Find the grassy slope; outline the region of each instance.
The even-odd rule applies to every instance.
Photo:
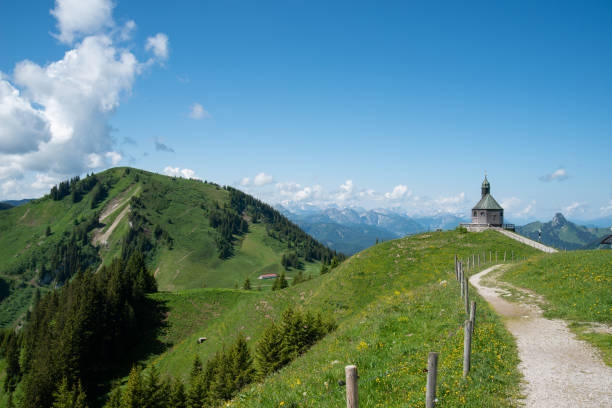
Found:
[[[565,252],[537,258],[520,264],[512,268],[503,275],[504,279],[518,286],[528,288],[544,296],[547,303],[543,305],[547,317],[566,319],[573,323],[571,327],[582,337],[599,347],[602,351],[607,364],[612,366],[612,335],[600,333],[589,333],[581,323],[588,322],[603,323],[612,326],[612,255],[610,251],[593,250],[589,251]]]
[[[170,346],[164,353],[148,358],[147,363],[154,362],[163,374],[186,377],[196,352],[205,360],[232,340],[242,330],[253,347],[269,320],[277,318],[287,306],[298,306],[332,315],[339,322],[339,328],[297,361],[269,378],[261,385],[255,385],[236,398],[235,405],[252,407],[288,405],[292,402],[303,401],[299,406],[320,407],[341,406],[342,391],[332,393],[321,399],[309,398],[334,388],[343,375],[344,365],[356,362],[363,380],[360,389],[362,406],[417,406],[423,399],[426,376],[422,372],[428,351],[441,351],[441,389],[448,406],[479,406],[506,406],[509,398],[516,395],[518,387],[517,357],[513,342],[499,321],[483,302],[479,302],[479,320],[474,348],[474,369],[470,381],[474,385],[467,387],[460,381],[462,332],[458,332],[443,345],[441,341],[465,319],[452,273],[454,253],[464,256],[482,250],[513,251],[519,256],[532,256],[537,252],[493,231],[477,234],[461,234],[453,231],[424,234],[380,244],[352,257],[331,273],[279,292],[235,291],[223,292],[213,289],[156,294],[155,298],[164,301],[169,309],[168,325],[161,337]],[[209,340],[203,344],[197,344],[197,337],[206,336]],[[397,369],[389,376],[380,376],[390,369]],[[225,295],[233,297],[229,303],[224,300]],[[446,285],[439,285],[440,280],[448,280]]]
[[[18,318],[24,314],[29,305],[36,283],[31,279],[35,277],[35,271],[30,269],[22,275],[8,275],[4,274],[19,263],[26,262],[36,251],[47,251],[54,244],[60,240],[63,234],[71,231],[74,227],[74,220],[87,217],[100,209],[119,192],[126,188],[130,184],[130,179],[120,179],[109,192],[108,197],[95,208],[91,210],[91,203],[89,195],[84,197],[80,203],[72,203],[70,196],[66,197],[60,201],[54,201],[50,199],[39,199],[0,213],[0,276],[14,282],[14,289],[9,297],[2,301],[0,308],[0,327],[12,326]],[[109,177],[120,175],[119,168],[108,172]],[[48,225],[53,233],[47,237],[45,231]]]
[[[163,190],[159,203],[146,203],[146,217],[154,224],[158,224],[167,231],[174,240],[173,250],[161,244],[151,264],[157,272],[156,276],[161,290],[179,290],[206,287],[231,288],[237,286],[241,287],[247,276],[255,286],[261,284],[264,289],[268,289],[272,282],[260,282],[255,279],[262,273],[280,273],[282,269],[280,262],[283,253],[288,252],[286,246],[268,236],[264,224],[251,224],[249,233],[239,239],[235,246],[235,255],[228,260],[220,260],[217,255],[215,241],[216,231],[209,226],[208,218],[201,206],[209,208],[216,202],[222,205],[229,200],[229,193],[216,185],[190,180],[178,179],[134,169],[126,173],[126,168],[114,168],[98,174],[101,179],[114,180],[105,200],[92,210],[90,193],[78,203],[72,203],[70,195],[59,201],[44,198],[0,212],[0,277],[12,282],[16,289],[0,306],[0,326],[10,326],[29,306],[35,283],[32,279],[37,273],[30,268],[24,275],[8,275],[4,273],[20,263],[25,262],[37,251],[48,251],[65,233],[69,233],[74,227],[74,220],[91,216],[95,212],[99,212],[117,202],[121,203],[103,222],[99,232],[106,231],[128,203],[127,199],[132,192],[140,195],[154,183]],[[120,254],[122,239],[129,229],[129,221],[127,215],[118,224],[105,245],[101,246],[99,252],[105,265],[109,263]],[[320,262],[305,263],[304,275],[319,273]],[[47,238],[44,231],[48,225],[53,233]],[[297,270],[290,270],[287,274],[289,278],[297,274]]]

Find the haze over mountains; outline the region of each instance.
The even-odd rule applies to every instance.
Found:
[[[314,206],[298,206],[286,207],[278,205],[277,209],[304,230],[321,242],[333,249],[348,254],[354,254],[372,245],[378,240],[385,240],[394,239],[426,231],[440,229],[444,230],[453,229],[466,220],[451,214],[443,214],[428,216],[411,217],[399,210],[391,209],[383,209],[367,210],[360,208],[340,208],[336,207],[322,208]]]
[[[409,216],[400,209],[380,209],[368,210],[361,208],[347,208],[333,207],[323,208],[311,205],[289,206],[276,205],[278,210],[316,239],[333,249],[348,254],[354,254],[372,245],[377,241],[393,239],[428,231],[454,229],[461,223],[470,221],[455,214],[443,213],[431,215]],[[539,240],[538,231],[542,229],[542,242],[547,245],[569,250],[590,248],[611,230],[612,220],[603,218],[582,223],[568,221],[562,214],[557,213],[550,222],[533,221],[520,227],[517,223],[517,232],[535,240]]]

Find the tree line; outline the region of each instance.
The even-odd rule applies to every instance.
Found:
[[[59,290],[53,291],[37,300],[26,326],[19,334],[10,329],[3,334],[2,349],[8,364],[4,388],[12,394],[19,383],[18,404],[24,408],[49,408],[59,400],[73,399],[83,401],[86,395],[96,396],[97,384],[114,372],[124,356],[125,350],[134,345],[141,339],[142,331],[159,321],[156,309],[144,295],[156,291],[155,279],[146,267],[142,253],[134,253],[127,262],[120,259],[114,260],[110,266],[101,268],[97,273],[79,272],[76,277]]]
[[[320,315],[288,308],[283,314],[279,322],[269,324],[262,337],[257,343],[253,352],[249,349],[246,338],[241,332],[229,347],[217,353],[203,365],[199,356],[195,355],[187,384],[179,379],[161,378],[157,370],[153,365],[145,374],[140,367],[133,367],[124,387],[116,386],[111,392],[105,408],[166,408],[191,408],[214,407],[235,397],[241,389],[255,381],[259,381],[290,363],[336,327],[334,320],[326,320]]]
[[[238,214],[247,214],[254,223],[262,222],[266,223],[266,228],[268,235],[283,243],[298,256],[302,258],[306,262],[311,262],[317,260],[325,264],[330,264],[335,257],[342,262],[347,256],[330,249],[317,241],[303,231],[300,227],[293,223],[271,206],[230,186],[224,187],[230,194],[230,207]]]

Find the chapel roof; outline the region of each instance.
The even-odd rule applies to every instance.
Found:
[[[503,209],[495,199],[489,194],[485,194],[477,204],[473,208],[473,210],[503,210]]]

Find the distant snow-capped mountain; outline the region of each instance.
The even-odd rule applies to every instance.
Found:
[[[452,214],[440,214],[427,216],[411,217],[404,213],[399,209],[378,209],[370,210],[349,207],[341,208],[336,206],[332,207],[322,208],[306,204],[307,205],[275,206],[278,210],[318,240],[334,249],[350,254],[360,251],[374,244],[377,239],[384,240],[399,238],[404,236],[437,229],[453,229],[465,220]]]

